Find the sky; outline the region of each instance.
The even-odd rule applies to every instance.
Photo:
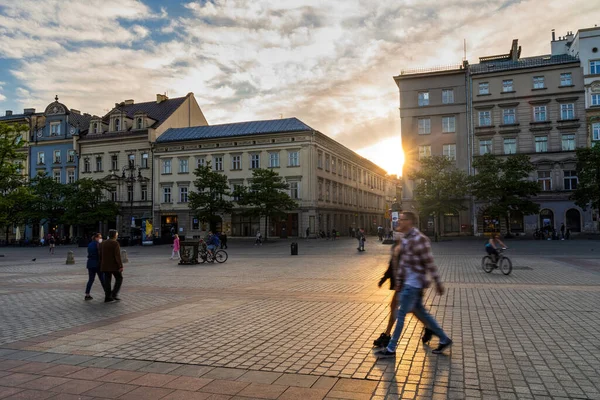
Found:
[[[57,95],[67,107],[102,116],[117,103],[129,98],[139,102],[154,100],[157,92],[176,98],[192,91],[210,124],[295,117],[376,163],[392,174],[400,174],[403,160],[401,149],[398,90],[393,77],[405,69],[462,63],[464,38],[467,42],[467,58],[472,64],[481,56],[509,52],[512,39],[519,38],[523,57],[550,53],[551,29],[556,29],[557,36],[599,23],[598,1],[582,0],[327,0],[203,0],[199,1],[117,0],[0,0],[0,114],[9,109],[19,114],[25,108],[44,109]]]

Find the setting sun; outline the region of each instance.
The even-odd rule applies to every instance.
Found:
[[[404,154],[401,145],[401,140],[399,136],[383,140],[371,146],[357,150],[358,153],[385,169],[390,174],[402,175],[402,169],[404,162]]]

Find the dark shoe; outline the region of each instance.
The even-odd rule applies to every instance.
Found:
[[[92,300],[93,298],[92,296],[88,295],[86,295],[84,299],[85,300]]]
[[[106,298],[104,302],[106,303],[113,302],[116,300],[112,298]]]
[[[380,337],[373,342],[374,347],[387,347],[391,338],[391,336],[384,333],[383,333],[379,336]]]
[[[451,341],[453,340],[449,340],[447,343],[443,344],[440,343],[437,348],[432,351],[433,354],[442,354],[444,349],[445,349],[451,346],[453,342]]]
[[[422,342],[423,344],[427,344],[431,339],[433,335],[433,333],[430,329],[426,328],[425,329],[424,333],[422,337]]]
[[[397,356],[396,355],[396,351],[392,352],[386,349],[381,350],[376,352],[375,354],[377,357],[378,358],[389,358]]]

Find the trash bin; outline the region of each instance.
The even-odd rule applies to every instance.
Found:
[[[294,242],[292,242],[291,245],[291,255],[298,255],[298,243]]]

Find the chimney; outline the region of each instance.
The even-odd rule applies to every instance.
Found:
[[[81,114],[80,110],[72,109],[69,111],[74,114],[81,115]]]
[[[35,114],[36,109],[34,108],[28,108],[24,109],[24,114],[26,115],[30,115]]]
[[[552,29],[552,41],[555,41],[555,31],[556,30]]]
[[[13,114],[12,110],[6,110],[5,115],[6,116],[12,116]]]
[[[159,104],[164,101],[169,99],[168,98],[166,95],[159,94],[156,94],[156,100],[157,104]]]
[[[123,101],[124,105],[132,105],[134,104],[134,100],[132,99],[128,99]]]

